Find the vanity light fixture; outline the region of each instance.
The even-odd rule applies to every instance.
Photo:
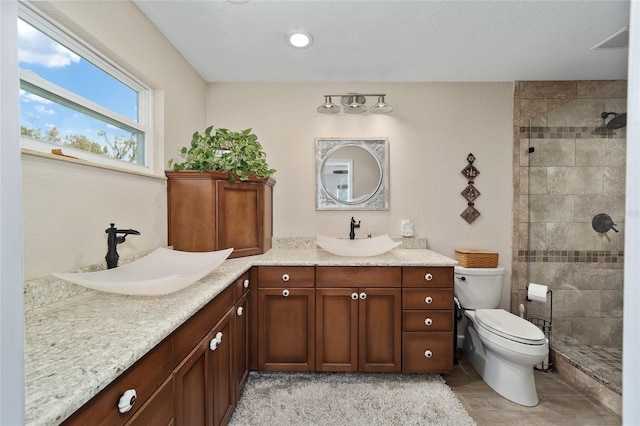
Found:
[[[340,97],[341,104],[343,105],[343,112],[350,114],[357,114],[366,112],[367,110],[372,113],[388,113],[393,111],[393,107],[385,102],[385,94],[380,93],[376,94],[368,94],[349,93],[345,94],[324,95],[326,102],[317,108],[317,112],[327,114],[334,114],[340,111],[339,107],[331,102],[331,97]],[[378,102],[369,109],[365,106],[367,97],[377,97]]]
[[[287,35],[287,41],[290,46],[297,49],[305,49],[311,46],[313,42],[313,37],[309,33],[301,31],[295,31],[297,32],[292,32]]]

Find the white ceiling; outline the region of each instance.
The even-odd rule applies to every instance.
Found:
[[[591,50],[592,47],[627,25],[629,20],[629,0],[569,1],[545,0],[493,1],[429,0],[285,0],[250,0],[242,5],[223,0],[194,1],[188,0],[153,1],[135,0],[137,5],[208,82],[404,82],[627,79],[627,49]],[[286,44],[286,35],[293,30],[303,30],[312,34],[315,43],[308,49],[296,50]]]

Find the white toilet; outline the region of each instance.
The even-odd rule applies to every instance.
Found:
[[[456,296],[468,320],[464,341],[464,356],[468,358],[475,369],[489,386],[502,396],[512,401],[525,406],[534,406],[538,404],[538,397],[536,392],[533,366],[540,363],[548,356],[549,346],[544,334],[538,327],[528,321],[502,309],[496,309],[499,305],[505,268],[467,268],[456,266],[454,286]]]

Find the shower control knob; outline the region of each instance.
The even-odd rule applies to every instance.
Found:
[[[284,297],[288,297],[290,293],[288,289],[284,289],[282,292],[282,296]]]
[[[131,410],[135,403],[137,397],[137,393],[135,389],[128,389],[123,393],[119,399],[118,404],[118,409],[120,413],[125,413]]]
[[[248,279],[245,279],[243,282],[243,288],[249,288],[249,285],[250,283]]]
[[[431,281],[433,279],[433,275],[431,273],[427,273],[426,275],[425,273],[425,280],[427,281]]]
[[[358,300],[359,296],[357,292],[355,292],[351,294],[351,299],[354,300]]]
[[[430,318],[426,318],[425,321],[425,325],[427,326],[431,326],[433,324],[433,320]]]
[[[284,282],[288,282],[290,280],[290,276],[288,274],[284,274],[282,275],[282,279]]]
[[[433,300],[431,296],[427,296],[425,299],[425,303],[427,304],[431,304],[433,301]]]

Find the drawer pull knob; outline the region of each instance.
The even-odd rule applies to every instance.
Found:
[[[359,296],[357,292],[355,292],[351,294],[351,299],[354,300],[358,300],[359,298]]]
[[[433,280],[433,275],[431,273],[427,273],[426,275],[425,273],[425,279],[426,281],[430,281]]]
[[[211,351],[215,351],[217,348],[222,342],[223,337],[223,333],[219,331],[211,341],[210,344],[210,349]]]
[[[365,292],[361,292],[359,296],[361,300],[365,300],[367,298],[367,294]]]
[[[282,275],[282,279],[284,282],[288,282],[290,280],[290,276],[286,273]]]
[[[432,351],[430,350],[426,350],[424,354],[426,358],[431,358],[433,355]]]
[[[288,297],[290,293],[288,289],[284,289],[282,292],[282,296],[284,297]]]
[[[118,403],[118,409],[120,413],[125,413],[131,410],[135,403],[137,397],[137,393],[135,389],[127,389],[121,396]]]
[[[431,304],[433,301],[433,300],[431,296],[427,296],[425,299],[425,303],[427,304]]]
[[[425,325],[427,326],[431,326],[433,324],[433,320],[430,318],[426,318],[425,321]]]
[[[250,283],[248,279],[245,279],[243,282],[243,288],[249,288],[249,285]]]
[[[236,313],[237,311],[237,316],[242,316],[243,314],[243,307],[238,307]]]

